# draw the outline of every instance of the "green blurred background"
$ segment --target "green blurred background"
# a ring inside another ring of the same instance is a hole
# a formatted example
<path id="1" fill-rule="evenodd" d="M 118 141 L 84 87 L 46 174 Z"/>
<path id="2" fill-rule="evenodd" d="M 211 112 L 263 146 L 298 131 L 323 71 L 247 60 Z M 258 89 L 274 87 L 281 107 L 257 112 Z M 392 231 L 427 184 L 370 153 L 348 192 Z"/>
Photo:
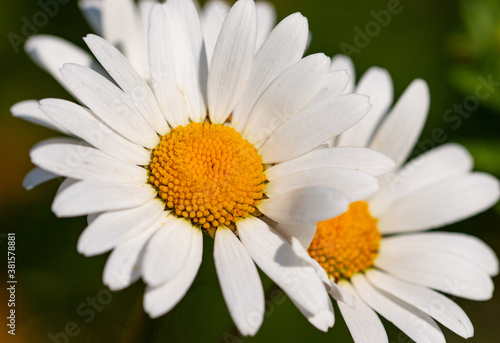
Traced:
<path id="1" fill-rule="evenodd" d="M 0 111 L 0 213 L 1 233 L 17 232 L 17 337 L 7 336 L 4 323 L 0 332 L 1 342 L 50 342 L 48 335 L 63 332 L 68 324 L 69 332 L 80 332 L 76 337 L 69 337 L 67 342 L 241 342 L 241 338 L 232 332 L 232 323 L 224 303 L 215 273 L 212 256 L 212 240 L 206 237 L 203 264 L 194 284 L 182 302 L 169 314 L 153 321 L 144 316 L 141 306 L 144 285 L 139 282 L 125 290 L 111 295 L 102 284 L 101 277 L 107 255 L 86 258 L 76 252 L 76 242 L 86 223 L 85 218 L 57 219 L 50 211 L 51 201 L 61 180 L 48 183 L 28 192 L 21 187 L 23 177 L 32 167 L 28 154 L 30 147 L 42 139 L 54 136 L 54 132 L 11 117 L 9 107 L 20 100 L 50 97 L 71 98 L 50 76 L 33 64 L 21 49 L 16 53 L 7 36 L 10 32 L 21 35 L 22 17 L 30 18 L 42 9 L 37 1 L 29 0 L 1 1 L 0 8 L 0 23 L 3 39 L 0 48 L 1 68 Z M 500 89 L 493 89 L 490 97 L 458 125 L 455 119 L 443 115 L 456 104 L 463 104 L 479 84 L 478 76 L 500 81 L 500 6 L 497 0 L 454 1 L 450 0 L 401 0 L 402 12 L 392 15 L 390 24 L 372 38 L 367 46 L 351 56 L 356 64 L 358 77 L 372 65 L 387 68 L 393 77 L 396 99 L 414 78 L 423 78 L 428 82 L 431 92 L 430 114 L 416 154 L 431 148 L 433 130 L 442 128 L 447 142 L 460 142 L 468 147 L 476 159 L 476 170 L 486 171 L 500 177 Z M 374 20 L 371 12 L 386 9 L 390 1 L 360 0 L 309 1 L 275 0 L 279 20 L 298 10 L 308 17 L 313 38 L 309 53 L 323 52 L 331 56 L 341 52 L 341 43 L 354 45 L 355 27 L 364 30 L 365 25 Z M 250 342 L 352 342 L 347 329 L 337 310 L 336 326 L 325 334 L 314 329 L 285 296 L 278 296 L 276 301 L 270 305 L 263 325 L 256 337 L 243 340 Z M 475 327 L 475 335 L 469 342 L 498 342 L 498 319 L 500 315 L 500 296 L 498 290 L 493 299 L 485 303 L 455 299 L 469 315 Z M 61 36 L 84 47 L 82 39 L 90 30 L 77 8 L 76 1 L 70 1 L 38 32 Z M 472 234 L 486 241 L 499 255 L 500 251 L 500 209 L 498 205 L 485 213 L 444 229 Z M 404 343 L 412 341 L 389 323 L 385 322 L 391 343 Z M 2 293 L 0 308 L 7 309 L 6 272 L 1 271 L 0 278 Z M 460 338 L 443 327 L 448 342 L 465 342 Z M 0 236 L 1 256 L 6 256 L 6 238 Z M 97 304 L 94 308 L 86 301 L 97 297 Z M 269 280 L 263 276 L 265 288 L 271 286 Z M 2 309 L 1 315 L 4 319 L 8 311 Z M 500 287 L 500 277 L 493 280 Z M 1 262 L 3 271 L 7 262 Z"/>

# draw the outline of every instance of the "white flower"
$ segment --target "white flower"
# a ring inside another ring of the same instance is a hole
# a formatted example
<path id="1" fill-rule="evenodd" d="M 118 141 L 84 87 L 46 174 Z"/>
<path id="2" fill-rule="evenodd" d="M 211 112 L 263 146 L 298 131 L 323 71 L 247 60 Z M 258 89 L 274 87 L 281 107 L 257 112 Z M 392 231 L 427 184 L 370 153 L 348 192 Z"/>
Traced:
<path id="1" fill-rule="evenodd" d="M 404 164 L 414 147 L 425 121 L 429 105 L 429 95 L 426 83 L 421 80 L 414 80 L 391 110 L 393 92 L 391 79 L 386 70 L 372 67 L 360 80 L 355 92 L 369 95 L 373 104 L 372 111 L 357 124 L 338 137 L 335 144 L 339 146 L 347 145 L 373 148 L 393 158 L 400 168 L 381 179 L 381 189 L 372 197 L 351 204 L 348 211 L 339 217 L 318 223 L 316 235 L 291 237 L 295 251 L 316 267 L 328 290 L 338 299 L 344 299 L 338 305 L 355 342 L 388 342 L 387 334 L 376 312 L 391 322 L 416 342 L 446 342 L 436 321 L 466 339 L 473 335 L 473 326 L 465 313 L 459 306 L 439 292 L 474 300 L 487 300 L 491 298 L 494 286 L 491 277 L 498 274 L 498 260 L 494 253 L 485 243 L 474 237 L 460 233 L 442 232 L 426 233 L 422 231 L 444 226 L 472 216 L 489 208 L 498 201 L 500 192 L 499 181 L 490 175 L 472 171 L 473 161 L 466 149 L 456 144 L 444 144 Z M 345 69 L 354 76 L 354 69 L 350 60 L 343 56 L 337 56 L 332 63 L 332 69 Z M 312 259 L 305 254 L 304 246 L 308 252 Z M 348 90 L 355 90 L 352 84 Z"/>
<path id="2" fill-rule="evenodd" d="M 170 0 L 165 4 L 156 4 L 151 9 L 148 52 L 150 77 L 144 77 L 136 67 L 111 44 L 98 36 L 89 35 L 84 40 L 114 83 L 85 65 L 66 63 L 60 71 L 60 80 L 85 107 L 61 99 L 23 102 L 12 107 L 13 115 L 42 124 L 76 137 L 50 139 L 35 146 L 30 153 L 33 163 L 39 167 L 26 177 L 25 186 L 30 188 L 57 175 L 66 177 L 55 198 L 52 209 L 60 217 L 88 215 L 89 225 L 79 239 L 78 250 L 89 257 L 112 250 L 104 270 L 104 283 L 114 290 L 123 289 L 142 277 L 147 286 L 143 307 L 154 318 L 171 310 L 187 292 L 199 269 L 202 253 L 202 230 L 215 237 L 214 258 L 221 289 L 232 318 L 242 335 L 254 335 L 261 325 L 264 314 L 264 294 L 255 263 L 283 290 L 310 321 L 323 330 L 333 325 L 330 299 L 315 272 L 270 225 L 307 225 L 314 228 L 316 222 L 344 213 L 350 202 L 366 198 L 378 189 L 377 177 L 394 168 L 394 162 L 379 152 L 357 148 L 321 149 L 332 157 L 327 164 L 313 156 L 322 143 L 352 126 L 368 112 L 370 105 L 365 95 L 341 95 L 350 80 L 344 71 L 330 72 L 330 59 L 320 53 L 302 59 L 308 38 L 308 22 L 301 14 L 293 14 L 279 23 L 256 53 L 257 13 L 254 1 L 240 0 L 230 10 L 221 28 L 209 67 L 199 18 L 194 4 L 188 0 Z M 61 49 L 57 62 L 45 57 L 41 63 L 59 77 L 52 68 L 72 56 L 69 50 Z M 278 171 L 283 162 L 296 165 L 293 170 Z M 40 41 L 39 51 L 47 51 Z"/>

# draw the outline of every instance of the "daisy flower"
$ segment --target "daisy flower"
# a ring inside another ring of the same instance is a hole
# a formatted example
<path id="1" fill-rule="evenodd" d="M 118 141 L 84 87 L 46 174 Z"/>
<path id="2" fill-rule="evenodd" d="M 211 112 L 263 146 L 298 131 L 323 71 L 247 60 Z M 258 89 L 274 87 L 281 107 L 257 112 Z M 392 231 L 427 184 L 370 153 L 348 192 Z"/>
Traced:
<path id="1" fill-rule="evenodd" d="M 340 310 L 355 342 L 388 342 L 388 337 L 377 313 L 391 322 L 416 342 L 446 342 L 436 321 L 464 338 L 473 336 L 473 326 L 463 310 L 439 291 L 471 300 L 487 300 L 491 298 L 494 287 L 491 277 L 498 274 L 498 260 L 493 251 L 482 241 L 466 234 L 446 232 L 422 232 L 462 220 L 488 209 L 499 200 L 499 181 L 490 175 L 472 171 L 473 159 L 464 147 L 456 144 L 444 144 L 404 164 L 413 149 L 424 124 L 429 106 L 429 93 L 426 83 L 420 79 L 412 82 L 391 110 L 393 91 L 390 75 L 383 69 L 371 68 L 360 80 L 354 92 L 369 95 L 373 104 L 372 111 L 357 124 L 338 137 L 334 145 L 369 147 L 390 156 L 398 165 L 397 171 L 381 179 L 381 189 L 374 195 L 362 201 L 353 202 L 346 213 L 330 220 L 319 222 L 314 236 L 302 234 L 291 238 L 297 252 L 303 255 L 304 247 L 308 247 L 309 260 L 323 278 L 328 288 L 338 292 L 338 288 L 330 288 L 335 284 L 352 303 L 338 302 Z M 337 56 L 332 63 L 332 69 L 344 69 L 354 76 L 354 69 L 350 60 L 343 56 Z M 354 83 L 347 88 L 354 91 Z"/>
<path id="2" fill-rule="evenodd" d="M 94 34 L 84 40 L 109 76 L 104 77 L 86 65 L 67 63 L 59 70 L 62 81 L 83 106 L 59 98 L 17 104 L 11 109 L 15 115 L 53 128 L 74 137 L 49 139 L 38 144 L 30 152 L 32 162 L 40 168 L 26 176 L 25 185 L 30 188 L 56 175 L 65 177 L 51 208 L 58 217 L 89 216 L 89 225 L 78 240 L 78 251 L 89 257 L 112 250 L 104 269 L 103 282 L 113 290 L 120 290 L 141 278 L 147 286 L 144 298 L 144 310 L 153 318 L 170 311 L 183 297 L 195 278 L 201 262 L 203 231 L 214 238 L 214 260 L 223 296 L 238 330 L 244 335 L 254 335 L 262 324 L 264 313 L 264 294 L 256 265 L 273 280 L 312 323 L 324 331 L 333 325 L 331 302 L 325 289 L 314 270 L 271 225 L 312 225 L 345 212 L 350 202 L 364 199 L 379 189 L 377 177 L 393 169 L 395 163 L 383 154 L 364 148 L 341 148 L 325 149 L 322 143 L 352 126 L 366 114 L 371 107 L 365 95 L 342 94 L 349 81 L 346 71 L 330 72 L 330 59 L 321 53 L 302 58 L 308 39 L 308 21 L 298 13 L 290 15 L 275 27 L 256 53 L 257 11 L 253 0 L 239 0 L 229 11 L 220 30 L 209 68 L 200 20 L 195 5 L 190 0 L 171 0 L 152 6 L 149 21 L 148 52 L 150 77 L 146 80 L 124 55 L 110 43 Z M 303 155 L 310 159 L 285 175 L 268 177 L 267 170 L 298 159 Z M 327 165 L 311 154 L 318 148 L 331 156 Z"/>

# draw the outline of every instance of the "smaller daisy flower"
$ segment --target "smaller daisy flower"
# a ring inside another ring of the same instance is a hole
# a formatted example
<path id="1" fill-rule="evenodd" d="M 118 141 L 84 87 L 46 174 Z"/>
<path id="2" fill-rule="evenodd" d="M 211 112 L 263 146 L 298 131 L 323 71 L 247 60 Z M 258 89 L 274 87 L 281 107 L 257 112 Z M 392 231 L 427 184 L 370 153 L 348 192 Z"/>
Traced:
<path id="1" fill-rule="evenodd" d="M 377 177 L 393 169 L 395 163 L 384 155 L 368 149 L 356 148 L 320 149 L 323 142 L 343 132 L 361 119 L 371 107 L 366 96 L 342 93 L 350 80 L 346 72 L 330 72 L 330 59 L 321 53 L 302 58 L 307 44 L 309 31 L 306 18 L 297 13 L 286 18 L 273 29 L 257 51 L 257 8 L 252 0 L 239 0 L 229 11 L 223 23 L 209 65 L 200 20 L 195 4 L 189 0 L 170 0 L 151 8 L 148 36 L 149 78 L 142 77 L 140 70 L 112 44 L 94 34 L 84 40 L 107 74 L 106 78 L 86 65 L 65 63 L 59 72 L 64 84 L 84 106 L 60 99 L 24 102 L 13 107 L 12 112 L 17 116 L 46 125 L 74 137 L 49 139 L 38 144 L 30 152 L 32 162 L 40 168 L 29 174 L 25 182 L 28 188 L 57 175 L 66 177 L 55 197 L 52 209 L 59 218 L 88 215 L 89 225 L 78 240 L 78 251 L 90 257 L 112 250 L 104 269 L 103 282 L 113 290 L 123 289 L 141 278 L 147 285 L 143 306 L 150 317 L 157 317 L 171 310 L 184 296 L 194 280 L 201 263 L 203 232 L 214 238 L 214 259 L 220 286 L 230 314 L 242 335 L 254 335 L 262 323 L 264 315 L 264 294 L 256 265 L 281 287 L 307 319 L 322 330 L 332 326 L 334 319 L 328 294 L 310 266 L 272 226 L 313 225 L 346 211 L 350 202 L 365 198 L 379 189 Z M 325 163 L 313 156 L 315 151 L 327 151 L 332 158 Z M 292 169 L 280 167 L 288 162 L 297 166 Z"/>
<path id="2" fill-rule="evenodd" d="M 439 292 L 473 300 L 487 300 L 491 298 L 494 287 L 491 277 L 498 274 L 498 260 L 495 254 L 485 243 L 474 237 L 461 233 L 423 231 L 444 226 L 472 216 L 493 206 L 500 197 L 499 181 L 490 175 L 472 171 L 473 159 L 464 147 L 456 144 L 445 144 L 403 164 L 413 149 L 423 126 L 429 108 L 429 94 L 425 81 L 417 80 L 410 85 L 393 108 L 389 110 L 392 100 L 392 82 L 388 73 L 380 68 L 371 68 L 361 79 L 354 91 L 371 96 L 374 106 L 370 113 L 357 124 L 338 137 L 334 143 L 338 146 L 347 145 L 366 146 L 391 156 L 398 164 L 397 172 L 382 178 L 380 191 L 365 200 L 351 203 L 347 212 L 335 218 L 318 223 L 314 237 L 298 231 L 296 237 L 289 236 L 296 251 L 313 265 L 329 291 L 338 301 L 339 308 L 356 343 L 388 342 L 387 334 L 376 312 L 391 322 L 416 342 L 445 342 L 444 336 L 436 321 L 464 338 L 473 337 L 473 327 L 465 312 L 451 300 Z M 337 56 L 332 63 L 332 69 L 347 69 L 353 74 L 352 62 L 344 56 Z"/>

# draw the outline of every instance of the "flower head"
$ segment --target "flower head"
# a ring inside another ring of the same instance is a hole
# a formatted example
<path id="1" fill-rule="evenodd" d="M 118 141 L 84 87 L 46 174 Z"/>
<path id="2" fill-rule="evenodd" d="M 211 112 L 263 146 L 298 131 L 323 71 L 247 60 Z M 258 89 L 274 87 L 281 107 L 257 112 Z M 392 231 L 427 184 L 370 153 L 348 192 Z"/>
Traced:
<path id="1" fill-rule="evenodd" d="M 392 109 L 392 84 L 389 74 L 380 68 L 371 68 L 361 79 L 355 91 L 370 96 L 374 106 L 370 113 L 357 124 L 332 142 L 337 146 L 351 145 L 375 149 L 393 158 L 399 164 L 396 171 L 381 178 L 381 188 L 375 195 L 351 204 L 347 212 L 338 217 L 318 223 L 315 236 L 291 237 L 295 249 L 315 267 L 331 295 L 338 300 L 338 305 L 355 342 L 388 342 L 387 334 L 376 312 L 394 324 L 416 342 L 445 342 L 444 336 L 435 320 L 466 339 L 473 335 L 473 326 L 465 313 L 458 305 L 437 291 L 473 300 L 489 300 L 494 289 L 491 277 L 498 274 L 498 260 L 493 251 L 483 242 L 469 235 L 447 232 L 423 232 L 465 219 L 489 208 L 498 201 L 500 194 L 499 181 L 490 175 L 472 171 L 473 159 L 464 147 L 456 144 L 444 144 L 404 164 L 420 135 L 428 111 L 429 97 L 426 83 L 418 79 L 410 85 Z M 347 69 L 352 76 L 354 72 L 350 59 L 338 55 L 333 62 L 333 68 Z"/>
<path id="2" fill-rule="evenodd" d="M 75 137 L 46 140 L 34 147 L 29 155 L 37 167 L 25 180 L 27 188 L 58 175 L 66 177 L 51 207 L 59 217 L 89 215 L 89 225 L 79 239 L 78 250 L 89 257 L 112 250 L 104 270 L 104 283 L 114 290 L 123 289 L 141 277 L 147 285 L 143 307 L 153 318 L 166 313 L 180 301 L 194 280 L 201 262 L 203 231 L 214 237 L 214 259 L 221 288 L 231 316 L 242 334 L 254 335 L 262 323 L 264 312 L 264 294 L 255 263 L 283 289 L 309 320 L 323 330 L 334 324 L 327 293 L 314 271 L 272 227 L 278 225 L 311 225 L 345 212 L 350 202 L 366 198 L 379 188 L 376 176 L 390 171 L 394 163 L 382 154 L 365 149 L 317 149 L 327 140 L 351 127 L 368 112 L 370 105 L 366 96 L 342 93 L 350 79 L 344 71 L 330 72 L 330 59 L 320 53 L 302 58 L 308 39 L 308 22 L 301 14 L 293 14 L 277 25 L 258 48 L 257 11 L 253 0 L 240 0 L 230 9 L 219 30 L 212 57 L 208 59 L 207 32 L 203 30 L 195 5 L 191 0 L 170 0 L 163 4 L 140 3 L 140 10 L 149 12 L 147 59 L 136 39 L 142 26 L 119 32 L 111 10 L 118 2 L 108 0 L 91 9 L 102 15 L 101 28 L 108 40 L 89 34 L 84 40 L 103 68 L 98 68 L 87 56 L 52 38 L 33 38 L 27 45 L 27 51 L 39 51 L 40 60 L 84 106 L 58 99 L 24 102 L 13 107 L 14 115 L 39 122 Z M 61 56 L 52 61 L 45 48 L 56 42 L 62 44 Z M 127 26 L 135 17 L 131 1 L 122 14 Z M 326 151 L 335 157 L 325 164 L 314 151 Z M 81 63 L 65 63 L 60 72 L 53 67 L 64 62 L 74 62 L 75 54 Z M 84 10 L 97 2 L 82 2 Z"/>

